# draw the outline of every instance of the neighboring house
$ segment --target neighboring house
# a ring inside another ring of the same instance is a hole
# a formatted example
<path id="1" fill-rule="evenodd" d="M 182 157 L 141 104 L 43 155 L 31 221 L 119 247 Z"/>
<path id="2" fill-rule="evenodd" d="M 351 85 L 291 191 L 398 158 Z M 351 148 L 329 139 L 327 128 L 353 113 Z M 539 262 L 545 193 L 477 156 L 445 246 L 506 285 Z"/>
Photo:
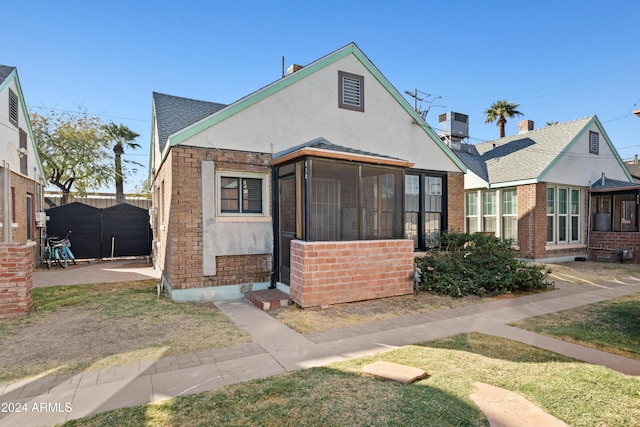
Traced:
<path id="1" fill-rule="evenodd" d="M 457 144 L 454 151 L 469 169 L 465 179 L 465 231 L 470 232 L 485 232 L 513 240 L 518 256 L 523 259 L 547 262 L 572 260 L 576 257 L 586 257 L 590 243 L 589 238 L 593 225 L 593 213 L 595 208 L 590 200 L 590 187 L 604 176 L 619 183 L 631 183 L 632 179 L 597 117 L 593 116 L 568 122 L 554 124 L 535 130 L 532 121 L 524 120 L 519 123 L 519 134 L 475 145 Z"/>
<path id="2" fill-rule="evenodd" d="M 174 301 L 240 298 L 245 291 L 276 287 L 288 293 L 293 301 L 304 307 L 412 293 L 414 252 L 429 248 L 443 230 L 463 229 L 463 187 L 465 167 L 355 44 L 350 44 L 306 66 L 291 66 L 288 75 L 229 105 L 201 101 L 154 93 L 152 147 L 154 263 L 162 272 L 164 286 Z"/>
<path id="3" fill-rule="evenodd" d="M 39 251 L 39 231 L 36 220 L 36 214 L 43 211 L 42 203 L 43 199 L 44 176 L 32 133 L 31 125 L 16 68 L 0 65 L 0 168 L 1 172 L 0 201 L 2 208 L 0 212 L 0 224 L 3 242 L 19 242 L 33 247 L 34 261 L 38 259 Z"/>
<path id="4" fill-rule="evenodd" d="M 630 161 L 626 161 L 625 164 L 631 175 L 635 183 L 640 183 L 640 164 L 637 153 L 634 157 L 634 159 Z"/>

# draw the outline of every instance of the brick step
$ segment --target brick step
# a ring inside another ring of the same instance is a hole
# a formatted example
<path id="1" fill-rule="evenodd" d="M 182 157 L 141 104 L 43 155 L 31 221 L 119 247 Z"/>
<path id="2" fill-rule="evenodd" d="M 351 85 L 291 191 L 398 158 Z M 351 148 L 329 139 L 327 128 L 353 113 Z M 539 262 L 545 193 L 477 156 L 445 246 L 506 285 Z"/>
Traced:
<path id="1" fill-rule="evenodd" d="M 245 298 L 254 305 L 264 311 L 277 309 L 289 305 L 289 295 L 277 289 L 267 289 L 265 290 L 245 292 Z"/>

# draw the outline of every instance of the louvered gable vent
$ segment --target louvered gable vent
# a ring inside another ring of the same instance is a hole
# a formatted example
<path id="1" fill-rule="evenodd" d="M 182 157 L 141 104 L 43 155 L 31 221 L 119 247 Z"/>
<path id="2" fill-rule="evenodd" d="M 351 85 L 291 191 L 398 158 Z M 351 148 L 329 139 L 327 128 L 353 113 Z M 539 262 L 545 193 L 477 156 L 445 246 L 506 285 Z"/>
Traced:
<path id="1" fill-rule="evenodd" d="M 361 92 L 360 82 L 359 80 L 344 76 L 342 81 L 343 87 L 343 104 L 351 105 L 358 108 L 361 104 L 360 96 Z"/>
<path id="2" fill-rule="evenodd" d="M 339 71 L 339 107 L 342 108 L 358 111 L 364 111 L 364 77 L 362 76 Z"/>

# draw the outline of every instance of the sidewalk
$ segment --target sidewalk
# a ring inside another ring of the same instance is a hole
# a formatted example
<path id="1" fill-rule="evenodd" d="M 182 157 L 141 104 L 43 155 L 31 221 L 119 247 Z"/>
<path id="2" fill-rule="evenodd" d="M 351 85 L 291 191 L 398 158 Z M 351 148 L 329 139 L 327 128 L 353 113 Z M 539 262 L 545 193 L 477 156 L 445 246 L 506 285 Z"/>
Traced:
<path id="1" fill-rule="evenodd" d="M 251 335 L 255 342 L 224 349 L 215 349 L 187 355 L 86 372 L 80 374 L 46 377 L 34 380 L 0 385 L 0 402 L 16 405 L 26 410 L 21 413 L 0 413 L 0 427 L 49 425 L 125 406 L 139 405 L 176 396 L 217 389 L 227 385 L 352 358 L 384 352 L 401 346 L 437 339 L 459 333 L 475 331 L 500 336 L 551 350 L 570 357 L 606 366 L 629 375 L 640 376 L 640 361 L 594 350 L 510 327 L 506 323 L 524 318 L 558 311 L 640 292 L 640 281 L 627 281 L 595 286 L 558 283 L 555 291 L 408 316 L 302 336 L 243 300 L 216 303 L 223 312 Z"/>

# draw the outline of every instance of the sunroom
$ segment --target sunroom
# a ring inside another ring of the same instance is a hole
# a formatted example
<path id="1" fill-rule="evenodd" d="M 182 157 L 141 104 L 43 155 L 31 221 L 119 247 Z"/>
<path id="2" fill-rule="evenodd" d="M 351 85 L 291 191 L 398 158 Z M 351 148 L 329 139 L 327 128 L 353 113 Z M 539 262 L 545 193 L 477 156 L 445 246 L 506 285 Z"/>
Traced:
<path id="1" fill-rule="evenodd" d="M 274 254 L 274 279 L 289 286 L 291 298 L 302 307 L 339 303 L 412 293 L 414 241 L 405 237 L 404 186 L 405 170 L 413 165 L 411 162 L 336 145 L 321 138 L 275 155 L 272 164 L 274 168 L 274 224 L 276 240 Z"/>

